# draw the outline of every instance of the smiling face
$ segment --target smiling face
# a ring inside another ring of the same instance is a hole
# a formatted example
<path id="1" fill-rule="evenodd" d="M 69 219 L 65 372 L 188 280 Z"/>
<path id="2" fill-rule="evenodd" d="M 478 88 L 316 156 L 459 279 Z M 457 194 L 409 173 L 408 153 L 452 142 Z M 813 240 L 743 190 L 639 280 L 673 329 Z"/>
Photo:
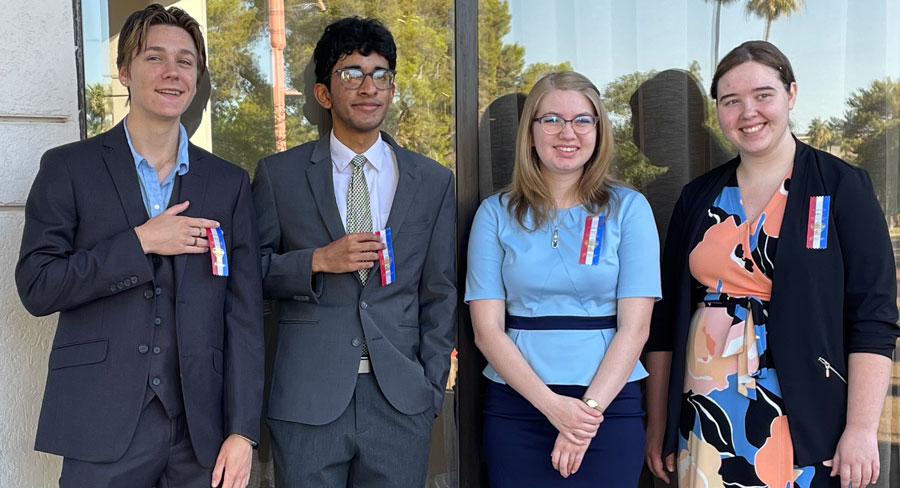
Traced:
<path id="1" fill-rule="evenodd" d="M 367 57 L 354 50 L 352 54 L 342 56 L 331 70 L 330 81 L 330 88 L 321 83 L 316 84 L 315 95 L 321 106 L 331 111 L 333 126 L 336 137 L 343 141 L 361 136 L 377 134 L 389 108 L 394 92 L 393 85 L 388 89 L 377 89 L 371 77 L 367 75 L 358 89 L 348 89 L 344 87 L 335 71 L 344 68 L 357 68 L 366 73 L 370 73 L 377 69 L 389 69 L 388 59 L 373 51 Z"/>
<path id="2" fill-rule="evenodd" d="M 592 155 L 596 146 L 597 132 L 596 124 L 587 134 L 579 134 L 575 132 L 571 123 L 567 123 L 559 133 L 551 135 L 545 133 L 540 124 L 536 120 L 531 127 L 535 148 L 541 163 L 541 172 L 559 175 L 581 174 L 585 165 Z M 597 116 L 591 101 L 580 92 L 568 90 L 554 90 L 547 93 L 542 99 L 535 114 L 536 118 L 553 115 L 569 120 L 581 115 Z"/>
<path id="3" fill-rule="evenodd" d="M 796 83 L 791 83 L 789 90 L 785 88 L 777 70 L 751 60 L 735 67 L 723 75 L 718 82 L 717 114 L 720 126 L 725 136 L 740 152 L 742 157 L 765 157 L 792 140 L 789 127 L 789 113 L 795 104 L 797 89 Z"/>
<path id="4" fill-rule="evenodd" d="M 198 58 L 195 44 L 189 33 L 181 27 L 169 25 L 154 25 L 149 28 L 144 50 L 133 54 L 130 66 L 122 66 L 119 71 L 120 82 L 130 90 L 130 113 L 142 118 L 164 120 L 179 120 L 193 98 L 196 91 L 198 72 Z"/>

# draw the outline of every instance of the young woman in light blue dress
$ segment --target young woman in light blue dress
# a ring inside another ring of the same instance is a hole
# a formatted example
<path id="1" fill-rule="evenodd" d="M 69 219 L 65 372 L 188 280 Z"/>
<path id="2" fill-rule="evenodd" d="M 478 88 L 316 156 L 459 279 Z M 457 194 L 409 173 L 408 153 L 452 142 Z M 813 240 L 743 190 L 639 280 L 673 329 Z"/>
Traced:
<path id="1" fill-rule="evenodd" d="M 535 486 L 636 486 L 643 460 L 644 438 L 639 380 L 647 375 L 638 358 L 647 338 L 653 301 L 660 296 L 658 238 L 650 207 L 642 194 L 611 181 L 608 174 L 613 154 L 613 134 L 596 86 L 577 72 L 557 72 L 540 79 L 527 97 L 519 127 L 512 185 L 504 191 L 485 200 L 477 212 L 470 237 L 465 298 L 470 307 L 477 345 L 490 363 L 484 372 L 489 381 L 485 406 L 484 449 L 492 487 Z"/>

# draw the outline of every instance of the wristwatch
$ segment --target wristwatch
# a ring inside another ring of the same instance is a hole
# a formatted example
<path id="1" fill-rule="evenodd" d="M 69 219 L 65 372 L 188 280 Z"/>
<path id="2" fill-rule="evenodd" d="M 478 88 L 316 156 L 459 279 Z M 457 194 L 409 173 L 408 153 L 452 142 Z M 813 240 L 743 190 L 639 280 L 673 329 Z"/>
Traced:
<path id="1" fill-rule="evenodd" d="M 604 410 L 599 404 L 598 402 L 590 398 L 586 397 L 582 397 L 582 399 L 581 399 L 585 404 L 591 408 L 596 410 L 602 413 Z"/>

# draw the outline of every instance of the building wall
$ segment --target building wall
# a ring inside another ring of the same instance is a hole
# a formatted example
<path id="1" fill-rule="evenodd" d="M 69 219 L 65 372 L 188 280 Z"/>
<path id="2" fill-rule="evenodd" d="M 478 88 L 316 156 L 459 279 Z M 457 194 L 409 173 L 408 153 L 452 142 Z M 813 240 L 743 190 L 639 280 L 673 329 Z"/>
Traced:
<path id="1" fill-rule="evenodd" d="M 26 7 L 20 0 L 0 0 L 0 32 L 16 34 L 3 36 L 0 52 L 5 68 L 0 71 L 0 86 L 4 86 L 4 94 L 0 99 L 0 379 L 0 487 L 48 487 L 57 485 L 60 466 L 59 458 L 33 451 L 34 435 L 46 376 L 47 360 L 55 327 L 55 316 L 35 319 L 24 310 L 16 293 L 13 272 L 18 255 L 24 217 L 24 205 L 31 183 L 38 168 L 41 154 L 47 149 L 79 138 L 72 0 L 29 0 Z"/>

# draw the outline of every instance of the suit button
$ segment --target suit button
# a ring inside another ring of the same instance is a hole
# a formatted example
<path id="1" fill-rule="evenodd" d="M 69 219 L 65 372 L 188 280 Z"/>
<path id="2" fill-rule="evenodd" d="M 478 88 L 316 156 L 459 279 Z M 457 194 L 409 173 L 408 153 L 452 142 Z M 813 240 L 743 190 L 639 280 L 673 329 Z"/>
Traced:
<path id="1" fill-rule="evenodd" d="M 161 384 L 161 380 L 157 377 L 154 377 L 151 382 L 154 386 L 158 386 Z"/>
<path id="2" fill-rule="evenodd" d="M 138 277 L 136 276 L 131 276 L 130 279 L 130 283 L 133 284 L 137 284 L 138 282 Z"/>
<path id="3" fill-rule="evenodd" d="M 155 288 L 155 293 L 157 296 L 162 294 L 162 288 L 158 287 Z"/>
<path id="4" fill-rule="evenodd" d="M 158 346 L 155 346 L 152 351 L 153 351 L 154 354 L 160 354 L 161 350 L 162 349 Z"/>
<path id="5" fill-rule="evenodd" d="M 143 345 L 143 344 L 138 347 L 138 351 L 142 354 L 147 353 L 149 349 L 150 348 L 146 345 Z"/>
<path id="6" fill-rule="evenodd" d="M 117 286 L 115 284 L 111 284 L 109 288 L 111 292 L 113 292 L 117 291 Z"/>
<path id="7" fill-rule="evenodd" d="M 118 290 L 120 290 L 124 288 L 125 286 L 123 282 L 121 281 L 119 282 L 118 282 L 116 286 Z"/>
<path id="8" fill-rule="evenodd" d="M 157 326 L 161 325 L 162 321 L 163 320 L 159 317 L 156 317 L 154 320 L 154 325 L 158 325 Z"/>
<path id="9" fill-rule="evenodd" d="M 146 290 L 143 295 L 147 299 L 151 299 L 153 296 L 153 292 L 150 290 Z"/>
<path id="10" fill-rule="evenodd" d="M 351 343 L 354 347 L 358 347 L 361 345 L 362 341 L 358 338 L 353 338 L 355 339 L 352 339 Z"/>
<path id="11" fill-rule="evenodd" d="M 124 286 L 126 287 L 130 287 L 132 284 L 130 280 L 131 279 L 127 279 L 123 281 Z"/>
<path id="12" fill-rule="evenodd" d="M 368 303 L 364 301 L 363 300 L 360 304 L 360 307 L 363 309 L 367 309 L 368 307 Z"/>

